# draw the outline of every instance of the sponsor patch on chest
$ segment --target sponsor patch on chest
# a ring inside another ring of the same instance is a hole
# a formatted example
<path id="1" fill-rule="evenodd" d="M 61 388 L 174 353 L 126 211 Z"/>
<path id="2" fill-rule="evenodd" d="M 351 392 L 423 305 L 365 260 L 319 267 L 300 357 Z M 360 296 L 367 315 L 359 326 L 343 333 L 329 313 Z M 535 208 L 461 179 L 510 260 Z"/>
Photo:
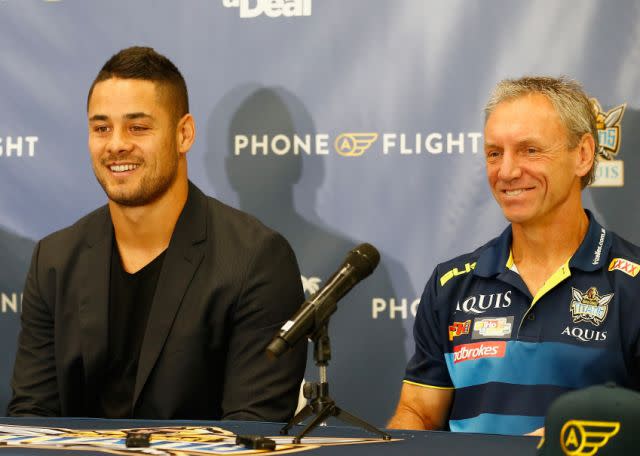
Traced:
<path id="1" fill-rule="evenodd" d="M 472 339 L 491 338 L 509 338 L 512 333 L 514 317 L 512 316 L 505 317 L 492 317 L 476 318 L 473 325 Z"/>
<path id="2" fill-rule="evenodd" d="M 572 287 L 572 299 L 570 305 L 570 311 L 574 323 L 589 322 L 598 327 L 605 320 L 608 313 L 609 305 L 615 293 L 600 296 L 596 287 L 590 287 L 585 293 Z"/>
<path id="3" fill-rule="evenodd" d="M 504 357 L 506 352 L 506 341 L 492 341 L 490 342 L 481 342 L 461 345 L 454 347 L 454 363 L 475 360 L 483 358 L 497 357 L 498 358 Z"/>
<path id="4" fill-rule="evenodd" d="M 453 324 L 448 327 L 449 341 L 453 341 L 454 337 L 457 337 L 465 334 L 469 334 L 471 322 L 471 320 L 468 320 L 464 322 L 453 322 Z"/>

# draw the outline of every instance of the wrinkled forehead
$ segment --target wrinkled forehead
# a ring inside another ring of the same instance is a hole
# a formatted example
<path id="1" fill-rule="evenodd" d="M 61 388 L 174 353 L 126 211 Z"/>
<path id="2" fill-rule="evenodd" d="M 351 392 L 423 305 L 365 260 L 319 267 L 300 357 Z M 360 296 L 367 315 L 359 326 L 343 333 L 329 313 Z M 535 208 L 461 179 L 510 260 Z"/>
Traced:
<path id="1" fill-rule="evenodd" d="M 498 103 L 487 117 L 485 124 L 485 142 L 491 143 L 501 138 L 508 139 L 524 138 L 533 136 L 562 139 L 566 138 L 568 131 L 558 113 L 555 107 L 547 96 L 537 93 L 532 93 L 521 96 L 509 98 Z"/>

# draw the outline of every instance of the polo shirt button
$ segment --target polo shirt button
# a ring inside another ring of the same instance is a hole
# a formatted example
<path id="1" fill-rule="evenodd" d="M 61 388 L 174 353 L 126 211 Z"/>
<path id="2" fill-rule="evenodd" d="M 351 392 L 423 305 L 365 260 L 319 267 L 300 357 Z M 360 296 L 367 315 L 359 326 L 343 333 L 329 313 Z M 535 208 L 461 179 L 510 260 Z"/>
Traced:
<path id="1" fill-rule="evenodd" d="M 529 321 L 530 320 L 535 320 L 535 314 L 533 313 L 529 313 L 527 317 Z"/>

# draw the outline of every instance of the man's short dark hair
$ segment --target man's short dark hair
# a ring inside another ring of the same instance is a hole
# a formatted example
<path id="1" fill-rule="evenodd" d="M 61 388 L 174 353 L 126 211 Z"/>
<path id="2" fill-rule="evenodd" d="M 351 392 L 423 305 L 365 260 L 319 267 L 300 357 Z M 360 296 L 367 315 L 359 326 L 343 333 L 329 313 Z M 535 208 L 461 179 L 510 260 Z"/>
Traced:
<path id="1" fill-rule="evenodd" d="M 89 91 L 87 101 L 87 109 L 96 83 L 113 78 L 146 80 L 154 82 L 159 90 L 165 90 L 171 105 L 171 109 L 179 119 L 189 112 L 188 94 L 185 80 L 176 66 L 166 57 L 156 52 L 153 48 L 147 47 L 134 46 L 121 50 L 110 58 L 104 65 L 93 82 Z"/>

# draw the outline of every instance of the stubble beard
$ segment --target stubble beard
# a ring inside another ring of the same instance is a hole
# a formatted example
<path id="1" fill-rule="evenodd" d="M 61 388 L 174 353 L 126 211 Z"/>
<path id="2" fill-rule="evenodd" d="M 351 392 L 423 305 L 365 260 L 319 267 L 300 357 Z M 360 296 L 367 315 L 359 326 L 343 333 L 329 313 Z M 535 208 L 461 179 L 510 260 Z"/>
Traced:
<path id="1" fill-rule="evenodd" d="M 100 174 L 94 170 L 97 180 L 110 200 L 119 205 L 127 207 L 138 207 L 150 204 L 157 200 L 167 192 L 176 179 L 178 167 L 178 159 L 176 155 L 169 167 L 164 173 L 159 173 L 155 175 L 143 175 L 135 188 L 131 190 L 119 189 L 117 185 L 110 186 L 107 177 Z"/>

